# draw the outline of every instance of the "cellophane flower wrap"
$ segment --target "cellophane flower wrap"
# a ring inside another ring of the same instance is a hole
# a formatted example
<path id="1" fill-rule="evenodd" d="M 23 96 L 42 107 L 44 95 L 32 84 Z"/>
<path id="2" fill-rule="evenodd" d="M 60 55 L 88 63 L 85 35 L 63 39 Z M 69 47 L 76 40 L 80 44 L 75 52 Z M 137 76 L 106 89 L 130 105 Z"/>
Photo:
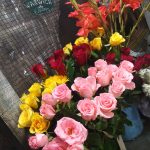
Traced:
<path id="1" fill-rule="evenodd" d="M 22 95 L 20 107 L 21 111 L 18 121 L 18 128 L 27 128 L 29 131 L 29 145 L 32 149 L 53 150 L 106 150 L 110 149 L 115 150 L 119 149 L 117 142 L 118 137 L 124 133 L 124 124 L 131 125 L 131 123 L 121 109 L 128 107 L 127 102 L 129 95 L 134 95 L 136 89 L 135 78 L 136 72 L 140 70 L 143 66 L 149 66 L 150 58 L 149 54 L 136 58 L 130 55 L 130 47 L 128 47 L 133 33 L 138 23 L 135 24 L 127 34 L 125 30 L 126 26 L 125 17 L 129 17 L 129 12 L 132 13 L 140 7 L 142 0 L 113 0 L 109 1 L 89 0 L 85 3 L 79 4 L 75 0 L 71 0 L 67 4 L 76 9 L 67 16 L 77 19 L 76 20 L 76 25 L 79 29 L 77 34 L 79 37 L 72 43 L 68 43 L 61 49 L 56 51 L 45 60 L 45 65 L 39 64 L 33 65 L 32 72 L 40 78 L 41 82 L 34 83 L 28 90 L 28 92 Z M 139 21 L 150 4 L 148 3 L 141 12 L 137 22 Z M 49 68 L 55 71 L 55 73 L 50 75 L 48 69 Z"/>

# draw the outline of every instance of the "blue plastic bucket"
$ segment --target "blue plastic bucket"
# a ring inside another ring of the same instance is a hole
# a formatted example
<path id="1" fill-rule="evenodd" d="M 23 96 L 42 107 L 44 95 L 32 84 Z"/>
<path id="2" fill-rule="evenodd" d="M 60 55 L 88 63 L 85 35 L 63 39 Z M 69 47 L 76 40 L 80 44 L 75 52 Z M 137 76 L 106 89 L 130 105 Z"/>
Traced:
<path id="1" fill-rule="evenodd" d="M 124 109 L 123 112 L 126 113 L 128 119 L 132 122 L 132 126 L 125 125 L 125 134 L 123 135 L 123 139 L 126 141 L 133 140 L 140 135 L 143 130 L 143 123 L 140 117 L 138 110 L 136 106 L 133 105 L 129 107 Z"/>

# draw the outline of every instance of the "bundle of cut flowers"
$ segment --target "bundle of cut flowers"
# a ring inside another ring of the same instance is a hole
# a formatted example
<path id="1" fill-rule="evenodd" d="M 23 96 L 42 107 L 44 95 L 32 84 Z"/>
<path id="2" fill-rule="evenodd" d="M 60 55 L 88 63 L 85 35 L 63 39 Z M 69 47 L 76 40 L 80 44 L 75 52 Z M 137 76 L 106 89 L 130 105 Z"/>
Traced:
<path id="1" fill-rule="evenodd" d="M 115 0 L 107 1 L 107 3 L 97 0 L 90 0 L 82 4 L 78 4 L 75 0 L 71 0 L 68 4 L 72 4 L 75 11 L 70 13 L 69 17 L 77 18 L 76 26 L 80 28 L 78 34 L 80 37 L 73 43 L 67 43 L 63 49 L 54 51 L 53 55 L 45 60 L 45 67 L 41 64 L 36 64 L 32 67 L 32 71 L 41 79 L 41 82 L 34 83 L 28 90 L 28 92 L 21 97 L 21 103 L 20 105 L 21 113 L 18 120 L 18 128 L 28 128 L 30 133 L 28 141 L 29 145 L 32 149 L 52 150 L 115 150 L 119 149 L 119 138 L 124 132 L 124 124 L 131 125 L 131 123 L 122 110 L 126 107 L 128 107 L 127 101 L 128 97 L 136 93 L 136 86 L 134 82 L 134 77 L 137 71 L 144 66 L 145 67 L 149 65 L 150 56 L 147 54 L 142 57 L 136 58 L 130 55 L 130 48 L 127 48 L 133 33 L 145 11 L 149 8 L 150 3 L 147 4 L 141 12 L 136 24 L 133 27 L 128 36 L 125 30 L 125 21 L 130 12 L 135 11 L 140 7 L 142 0 Z M 139 63 L 144 60 L 143 64 Z M 51 71 L 47 70 L 51 67 Z"/>

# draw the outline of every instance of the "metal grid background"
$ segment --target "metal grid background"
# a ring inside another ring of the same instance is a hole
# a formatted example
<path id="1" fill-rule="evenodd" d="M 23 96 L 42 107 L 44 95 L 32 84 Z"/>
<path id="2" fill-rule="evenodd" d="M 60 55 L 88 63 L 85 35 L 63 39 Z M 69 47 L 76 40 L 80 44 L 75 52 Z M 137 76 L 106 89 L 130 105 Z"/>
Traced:
<path id="1" fill-rule="evenodd" d="M 60 48 L 61 46 L 59 40 L 58 30 L 59 8 L 59 0 L 53 0 L 54 4 L 52 10 L 48 13 L 41 15 L 35 15 L 30 12 L 24 5 L 22 0 L 0 0 L 0 68 L 8 80 L 19 96 L 29 87 L 34 80 L 35 76 L 31 73 L 30 69 L 33 64 L 40 62 L 49 56 L 50 56 L 52 51 Z"/>

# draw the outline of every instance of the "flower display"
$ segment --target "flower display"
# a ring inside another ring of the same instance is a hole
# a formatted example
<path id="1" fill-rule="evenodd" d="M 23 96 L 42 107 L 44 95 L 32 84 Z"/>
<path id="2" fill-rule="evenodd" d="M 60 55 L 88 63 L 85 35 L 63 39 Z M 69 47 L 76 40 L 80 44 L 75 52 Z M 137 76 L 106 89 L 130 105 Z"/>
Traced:
<path id="1" fill-rule="evenodd" d="M 136 77 L 139 73 L 143 80 L 150 77 L 141 72 L 137 73 L 140 69 L 148 67 L 150 64 L 150 55 L 148 54 L 136 57 L 131 54 L 130 44 L 131 38 L 142 16 L 150 5 L 150 3 L 141 10 L 141 14 L 134 26 L 130 28 L 130 33 L 126 32 L 126 20 L 134 10 L 138 9 L 142 3 L 142 0 L 113 0 L 103 3 L 98 0 L 88 0 L 87 2 L 78 4 L 77 0 L 71 0 L 66 5 L 71 5 L 74 11 L 70 12 L 68 16 L 76 19 L 76 26 L 80 28 L 77 33 L 79 37 L 72 43 L 68 43 L 61 49 L 54 51 L 52 55 L 45 60 L 45 65 L 37 64 L 32 67 L 32 72 L 42 79 L 39 82 L 33 83 L 20 99 L 22 103 L 19 105 L 21 112 L 18 121 L 18 128 L 28 128 L 31 135 L 28 140 L 29 145 L 32 149 L 53 150 L 88 150 L 92 149 L 97 150 L 106 150 L 110 147 L 114 150 L 118 150 L 119 145 L 118 137 L 124 134 L 125 124 L 130 125 L 132 124 L 122 110 L 127 107 L 128 102 L 128 98 L 134 96 L 139 93 L 136 81 Z M 143 90 L 149 97 L 149 83 L 143 83 Z"/>

